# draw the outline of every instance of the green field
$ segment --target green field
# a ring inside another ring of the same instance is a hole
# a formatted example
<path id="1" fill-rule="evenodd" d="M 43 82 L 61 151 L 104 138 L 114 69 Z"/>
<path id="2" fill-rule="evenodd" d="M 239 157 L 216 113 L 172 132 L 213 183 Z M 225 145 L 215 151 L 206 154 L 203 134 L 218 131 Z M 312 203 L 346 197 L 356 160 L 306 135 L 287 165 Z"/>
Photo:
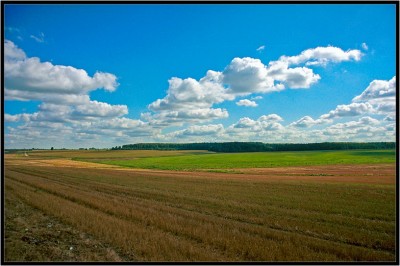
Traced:
<path id="1" fill-rule="evenodd" d="M 75 157 L 76 160 L 88 161 L 134 168 L 173 170 L 188 170 L 211 169 L 255 168 L 281 167 L 296 166 L 329 165 L 334 164 L 357 164 L 380 163 L 391 163 L 395 162 L 395 150 L 351 150 L 347 151 L 307 151 L 285 152 L 265 152 L 243 153 L 236 153 L 186 154 L 163 156 L 157 156 L 156 152 L 153 157 L 141 157 L 127 158 L 93 159 L 82 157 Z"/>
<path id="2" fill-rule="evenodd" d="M 21 151 L 10 153 L 23 158 L 25 153 L 32 159 L 38 159 L 61 158 L 75 159 L 82 160 L 103 160 L 108 159 L 112 160 L 121 159 L 129 159 L 138 158 L 155 157 L 174 156 L 192 154 L 192 155 L 199 154 L 209 154 L 214 152 L 204 151 L 193 151 L 189 150 L 181 151 L 169 151 L 147 150 L 121 150 L 117 151 L 111 150 L 55 150 L 51 151 L 47 150 L 36 150 L 27 152 Z"/>

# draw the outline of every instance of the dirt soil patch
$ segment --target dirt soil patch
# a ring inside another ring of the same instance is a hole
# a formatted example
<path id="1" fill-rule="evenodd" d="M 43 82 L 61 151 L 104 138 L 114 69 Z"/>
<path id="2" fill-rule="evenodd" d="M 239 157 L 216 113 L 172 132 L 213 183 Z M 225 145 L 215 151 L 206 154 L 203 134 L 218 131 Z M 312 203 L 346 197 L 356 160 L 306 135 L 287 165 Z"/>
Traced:
<path id="1" fill-rule="evenodd" d="M 103 242 L 99 241 L 92 236 L 68 225 L 61 222 L 54 217 L 48 215 L 39 210 L 28 205 L 11 193 L 6 193 L 5 198 L 5 261 L 11 262 L 48 261 L 61 261 L 65 262 L 82 261 L 122 261 L 125 259 L 120 256 L 116 250 Z"/>

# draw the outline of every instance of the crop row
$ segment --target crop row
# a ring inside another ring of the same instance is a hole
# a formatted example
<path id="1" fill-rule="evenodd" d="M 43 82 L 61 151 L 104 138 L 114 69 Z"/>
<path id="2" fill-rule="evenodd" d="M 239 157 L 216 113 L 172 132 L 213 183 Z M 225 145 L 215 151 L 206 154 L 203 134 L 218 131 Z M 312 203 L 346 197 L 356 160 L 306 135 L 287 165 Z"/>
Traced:
<path id="1" fill-rule="evenodd" d="M 162 261 L 166 260 L 181 261 L 194 260 L 223 261 L 238 260 L 243 261 L 308 260 L 394 260 L 394 213 L 382 219 L 372 219 L 352 216 L 351 208 L 359 206 L 353 202 L 348 209 L 349 215 L 336 213 L 325 215 L 325 209 L 307 208 L 308 203 L 313 206 L 314 202 L 304 202 L 300 204 L 293 204 L 290 199 L 279 201 L 279 195 L 291 188 L 290 193 L 307 199 L 300 189 L 307 191 L 307 186 L 298 184 L 299 192 L 293 184 L 280 184 L 272 183 L 264 184 L 264 188 L 276 186 L 271 195 L 266 194 L 260 199 L 240 194 L 247 191 L 238 187 L 239 183 L 245 188 L 254 185 L 246 182 L 220 184 L 219 181 L 195 182 L 191 179 L 175 179 L 136 177 L 115 174 L 115 171 L 91 170 L 92 177 L 82 174 L 75 169 L 63 170 L 41 168 L 33 169 L 28 174 L 24 168 L 6 170 L 6 190 L 16 194 L 30 204 L 102 239 L 106 242 L 118 246 L 133 260 L 146 261 Z M 178 188 L 182 183 L 191 186 L 191 190 L 180 193 L 173 189 L 175 184 Z M 377 202 L 383 203 L 391 197 L 381 198 L 377 197 Z M 224 188 L 223 197 L 214 194 Z M 332 186 L 333 195 L 338 192 Z M 209 193 L 204 193 L 204 185 Z M 316 188 L 314 184 L 308 191 Z M 339 197 L 336 202 L 341 202 Z"/>

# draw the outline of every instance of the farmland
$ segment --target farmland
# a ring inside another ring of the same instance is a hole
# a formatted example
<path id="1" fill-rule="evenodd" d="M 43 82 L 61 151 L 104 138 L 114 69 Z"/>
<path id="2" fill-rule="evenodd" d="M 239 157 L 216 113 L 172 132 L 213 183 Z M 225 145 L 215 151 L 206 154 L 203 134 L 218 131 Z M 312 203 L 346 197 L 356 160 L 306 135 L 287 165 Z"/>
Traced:
<path id="1" fill-rule="evenodd" d="M 221 153 L 214 153 L 194 154 L 186 154 L 158 157 L 145 157 L 130 159 L 122 159 L 112 158 L 111 160 L 103 159 L 93 159 L 82 157 L 76 157 L 77 160 L 89 161 L 135 168 L 174 170 L 190 170 L 213 169 L 253 168 L 292 166 L 323 165 L 352 164 L 379 163 L 395 163 L 395 150 L 358 150 L 356 151 L 316 151 L 294 152 L 266 152 L 244 153 L 235 153 L 231 154 Z"/>
<path id="2" fill-rule="evenodd" d="M 395 150 L 251 153 L 225 154 L 202 151 L 41 151 L 5 155 L 5 261 L 330 261 L 368 261 L 393 262 L 396 258 L 396 197 Z"/>

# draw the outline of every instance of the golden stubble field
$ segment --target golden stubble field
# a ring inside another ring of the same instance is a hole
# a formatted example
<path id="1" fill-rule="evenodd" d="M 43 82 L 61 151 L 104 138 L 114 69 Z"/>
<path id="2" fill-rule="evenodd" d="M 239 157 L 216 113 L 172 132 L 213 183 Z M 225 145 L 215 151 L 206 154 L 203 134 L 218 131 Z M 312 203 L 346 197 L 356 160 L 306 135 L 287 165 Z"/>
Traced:
<path id="1" fill-rule="evenodd" d="M 176 171 L 122 168 L 117 166 L 75 161 L 68 158 L 12 155 L 6 154 L 5 159 L 5 261 L 330 261 L 374 261 L 393 262 L 396 258 L 396 181 L 395 164 L 371 164 L 237 169 L 232 173 L 222 173 L 202 171 Z"/>

